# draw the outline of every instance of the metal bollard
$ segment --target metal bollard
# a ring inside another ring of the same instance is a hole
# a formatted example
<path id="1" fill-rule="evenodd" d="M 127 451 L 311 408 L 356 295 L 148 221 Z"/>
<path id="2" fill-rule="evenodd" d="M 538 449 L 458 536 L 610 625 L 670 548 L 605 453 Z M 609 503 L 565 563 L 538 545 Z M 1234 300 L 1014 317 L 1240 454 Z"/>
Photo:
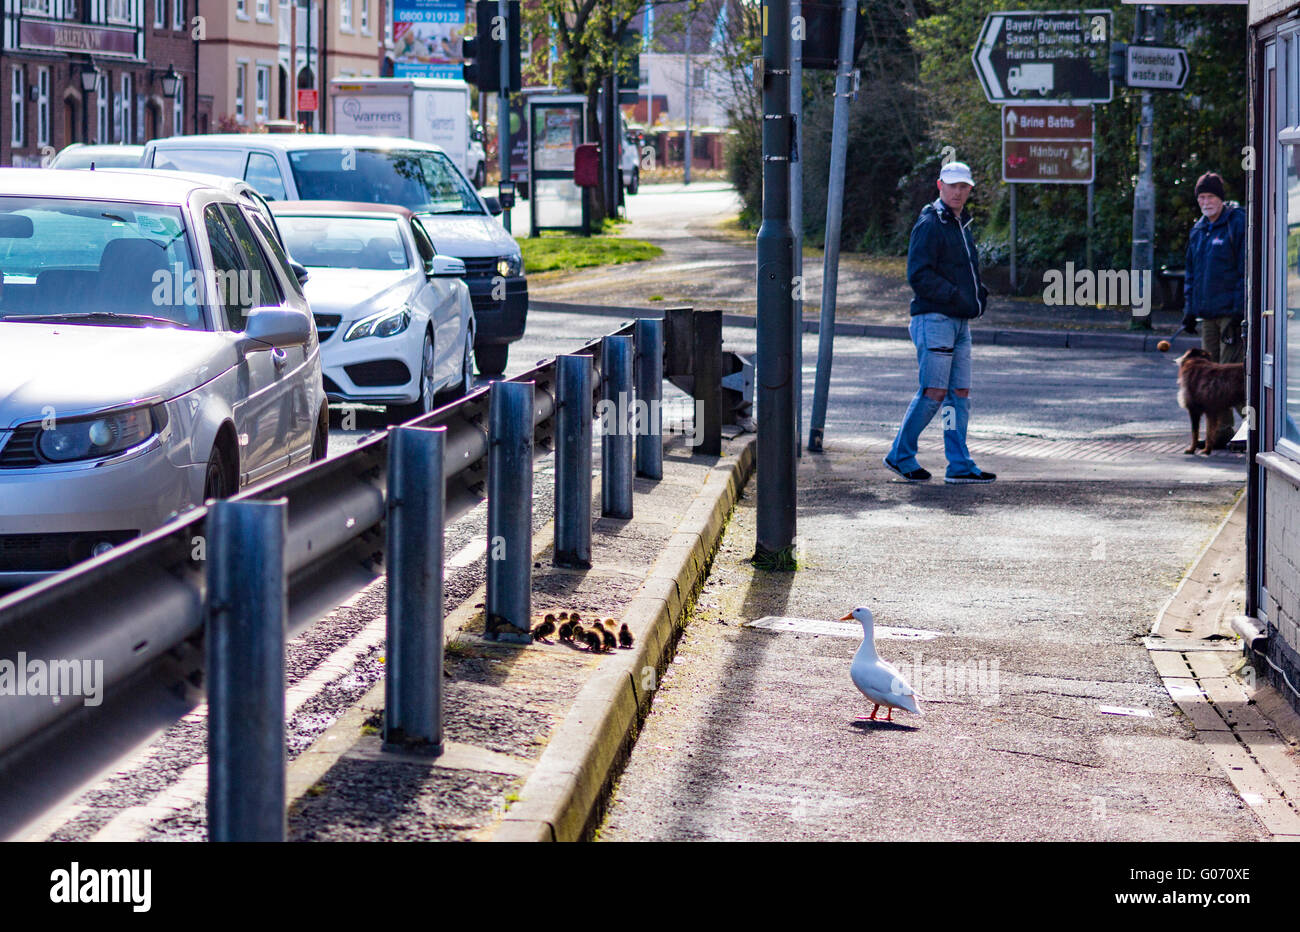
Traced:
<path id="1" fill-rule="evenodd" d="M 602 341 L 602 397 L 600 405 L 602 412 L 602 516 L 629 519 L 633 517 L 633 440 L 629 423 L 634 400 L 632 376 L 633 349 L 631 336 L 607 336 Z M 615 422 L 612 430 L 608 429 L 610 415 Z"/>
<path id="2" fill-rule="evenodd" d="M 661 319 L 641 318 L 635 322 L 636 363 L 635 370 L 637 409 L 641 413 L 636 436 L 635 462 L 637 475 L 656 480 L 663 479 L 662 400 L 664 339 L 664 323 Z"/>
<path id="3" fill-rule="evenodd" d="M 694 317 L 694 330 L 693 361 L 694 385 L 693 396 L 697 403 L 697 410 L 703 409 L 703 423 L 695 424 L 696 438 L 700 442 L 694 452 L 706 456 L 721 456 L 722 399 L 721 382 L 722 311 L 696 311 Z"/>
<path id="4" fill-rule="evenodd" d="M 387 644 L 384 743 L 404 750 L 417 743 L 435 755 L 442 753 L 443 587 L 443 534 L 445 507 L 444 457 L 446 428 L 395 427 L 389 433 L 387 488 Z"/>
<path id="5" fill-rule="evenodd" d="M 587 568 L 591 567 L 592 419 L 592 358 L 585 355 L 562 355 L 557 357 L 556 484 L 554 565 Z"/>
<path id="6" fill-rule="evenodd" d="M 284 652 L 287 599 L 284 563 L 287 499 L 269 501 L 216 501 L 206 518 L 209 538 L 207 577 L 208 806 L 208 835 L 214 842 L 284 841 L 286 777 Z"/>
<path id="7" fill-rule="evenodd" d="M 490 388 L 488 495 L 488 546 L 486 611 L 488 635 L 500 640 L 522 643 L 530 642 L 531 604 L 534 399 L 534 382 L 497 381 Z"/>

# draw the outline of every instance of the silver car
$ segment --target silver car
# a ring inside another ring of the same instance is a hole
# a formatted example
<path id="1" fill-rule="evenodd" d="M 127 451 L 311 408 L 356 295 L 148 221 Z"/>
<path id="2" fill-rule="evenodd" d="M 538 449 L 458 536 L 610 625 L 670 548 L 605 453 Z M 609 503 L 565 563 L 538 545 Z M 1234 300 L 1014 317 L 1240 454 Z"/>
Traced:
<path id="1" fill-rule="evenodd" d="M 177 176 L 0 169 L 0 587 L 30 581 L 129 540 L 204 502 L 327 453 L 328 425 L 317 334 L 300 284 L 263 215 L 226 191 Z"/>

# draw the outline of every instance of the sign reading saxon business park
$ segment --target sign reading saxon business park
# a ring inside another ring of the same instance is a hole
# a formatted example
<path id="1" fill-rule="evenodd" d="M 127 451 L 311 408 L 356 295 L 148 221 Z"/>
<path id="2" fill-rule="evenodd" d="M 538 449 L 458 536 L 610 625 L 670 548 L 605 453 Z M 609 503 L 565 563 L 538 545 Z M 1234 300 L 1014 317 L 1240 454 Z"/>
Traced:
<path id="1" fill-rule="evenodd" d="M 1012 104 L 1031 102 L 1081 105 L 1108 102 L 1112 99 L 1112 86 L 1109 74 L 1109 52 L 1112 35 L 1112 13 L 1108 10 L 1084 10 L 1076 11 L 1019 11 L 992 13 L 987 15 L 971 58 L 987 98 L 991 103 Z"/>

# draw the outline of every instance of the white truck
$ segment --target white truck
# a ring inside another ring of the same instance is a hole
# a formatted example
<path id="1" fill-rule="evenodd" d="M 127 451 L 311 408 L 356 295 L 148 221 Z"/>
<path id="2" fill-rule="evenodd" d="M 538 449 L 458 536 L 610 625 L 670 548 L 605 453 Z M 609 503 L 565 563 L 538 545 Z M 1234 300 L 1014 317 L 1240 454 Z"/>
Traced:
<path id="1" fill-rule="evenodd" d="M 1035 62 L 1009 68 L 1007 79 L 1008 90 L 1014 95 L 1018 96 L 1022 90 L 1030 90 L 1037 89 L 1040 95 L 1045 96 L 1054 89 L 1054 64 L 1050 62 Z"/>
<path id="2" fill-rule="evenodd" d="M 332 133 L 407 138 L 440 146 L 478 188 L 486 182 L 486 157 L 479 128 L 471 119 L 469 110 L 470 88 L 465 81 L 427 78 L 336 78 L 331 81 Z"/>

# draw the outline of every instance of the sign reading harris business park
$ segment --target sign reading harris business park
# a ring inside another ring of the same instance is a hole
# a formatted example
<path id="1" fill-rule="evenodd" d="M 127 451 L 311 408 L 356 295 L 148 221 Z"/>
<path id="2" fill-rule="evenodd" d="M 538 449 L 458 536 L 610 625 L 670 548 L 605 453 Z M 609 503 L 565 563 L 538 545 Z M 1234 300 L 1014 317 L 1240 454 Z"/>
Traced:
<path id="1" fill-rule="evenodd" d="M 461 41 L 466 31 L 467 16 L 465 0 L 392 0 L 394 51 L 394 77 L 427 77 L 459 80 L 463 78 L 463 62 Z"/>
<path id="2" fill-rule="evenodd" d="M 136 29 L 96 26 L 74 23 L 60 23 L 23 19 L 19 26 L 19 44 L 24 49 L 84 52 L 98 55 L 137 58 L 137 34 Z"/>

